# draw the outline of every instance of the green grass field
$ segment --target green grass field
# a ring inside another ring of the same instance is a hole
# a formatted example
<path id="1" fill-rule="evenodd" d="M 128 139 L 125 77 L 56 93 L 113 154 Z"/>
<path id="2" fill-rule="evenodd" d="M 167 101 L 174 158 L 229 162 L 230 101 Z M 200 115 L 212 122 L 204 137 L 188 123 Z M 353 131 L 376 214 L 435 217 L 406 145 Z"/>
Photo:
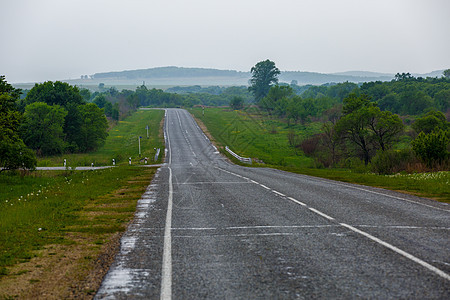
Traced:
<path id="1" fill-rule="evenodd" d="M 243 111 L 233 111 L 228 109 L 216 108 L 207 108 L 203 116 L 201 109 L 195 109 L 189 110 L 193 115 L 204 123 L 208 130 L 215 139 L 218 144 L 223 147 L 228 146 L 235 152 L 241 156 L 255 158 L 262 161 L 267 165 L 274 165 L 290 167 L 308 167 L 313 165 L 313 160 L 299 153 L 295 148 L 290 146 L 288 142 L 288 132 L 293 129 L 300 139 L 303 139 L 319 132 L 321 124 L 317 123 L 313 123 L 306 126 L 298 124 L 289 126 L 255 110 Z"/>
<path id="2" fill-rule="evenodd" d="M 63 160 L 66 159 L 68 166 L 90 166 L 92 162 L 96 166 L 105 166 L 112 165 L 112 159 L 115 159 L 116 164 L 128 164 L 128 158 L 131 157 L 133 164 L 139 163 L 140 158 L 147 157 L 150 159 L 148 163 L 155 163 L 153 160 L 155 153 L 154 148 L 164 148 L 163 139 L 160 135 L 160 127 L 161 121 L 164 116 L 164 110 L 139 110 L 129 117 L 120 122 L 108 132 L 109 135 L 104 145 L 95 152 L 78 154 L 70 154 L 41 158 L 38 161 L 38 166 L 63 166 Z M 139 157 L 139 136 L 141 136 L 141 156 Z M 149 137 L 147 140 L 147 133 L 146 126 L 149 125 Z M 161 156 L 157 162 L 161 161 Z"/>
<path id="3" fill-rule="evenodd" d="M 62 165 L 62 159 L 66 158 L 69 166 L 89 165 L 93 161 L 97 165 L 108 165 L 114 156 L 118 164 L 115 168 L 86 171 L 76 171 L 66 170 L 58 171 L 4 172 L 0 173 L 0 290 L 9 291 L 16 280 L 40 270 L 32 268 L 24 271 L 20 269 L 22 264 L 36 261 L 36 268 L 45 268 L 49 257 L 41 257 L 42 251 L 48 247 L 58 249 L 57 257 L 70 257 L 76 253 L 85 253 L 81 260 L 70 260 L 75 274 L 69 277 L 76 281 L 86 275 L 101 252 L 101 247 L 114 235 L 125 230 L 127 224 L 133 217 L 137 203 L 154 175 L 156 168 L 140 168 L 138 157 L 138 136 L 142 136 L 141 144 L 142 156 L 154 157 L 154 148 L 161 148 L 161 154 L 164 153 L 164 140 L 161 128 L 164 113 L 161 109 L 149 111 L 138 111 L 111 129 L 105 145 L 96 152 L 40 159 L 39 165 Z M 26 284 L 37 284 L 39 279 L 26 280 Z M 133 157 L 133 166 L 128 166 L 128 156 Z M 145 125 L 149 125 L 149 139 L 146 138 Z M 8 296 L 0 292 L 0 298 Z M 50 263 L 58 263 L 57 259 Z M 29 290 L 32 286 L 23 288 Z"/>
<path id="4" fill-rule="evenodd" d="M 265 164 L 252 164 L 258 167 L 263 166 L 277 168 L 292 172 L 341 181 L 391 189 L 434 199 L 444 202 L 450 202 L 450 172 L 440 172 L 416 174 L 399 174 L 390 176 L 359 172 L 346 169 L 316 169 L 312 160 L 288 145 L 287 134 L 291 128 L 302 139 L 320 132 L 320 123 L 309 124 L 305 126 L 301 125 L 289 126 L 285 123 L 268 118 L 256 110 L 236 111 L 220 108 L 207 108 L 203 117 L 201 109 L 193 109 L 189 111 L 204 124 L 217 143 L 223 147 L 227 145 L 235 152 L 241 156 L 261 159 Z M 233 157 L 229 156 L 232 160 L 237 163 Z"/>

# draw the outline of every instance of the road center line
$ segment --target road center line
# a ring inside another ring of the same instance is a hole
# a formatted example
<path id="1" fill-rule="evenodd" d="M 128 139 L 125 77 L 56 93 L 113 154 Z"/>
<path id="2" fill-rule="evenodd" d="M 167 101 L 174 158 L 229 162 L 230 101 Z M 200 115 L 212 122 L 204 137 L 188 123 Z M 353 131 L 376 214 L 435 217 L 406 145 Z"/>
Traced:
<path id="1" fill-rule="evenodd" d="M 380 239 L 369 234 L 350 225 L 344 223 L 340 223 L 340 225 L 349 229 L 370 239 L 378 243 L 411 260 L 421 265 L 431 271 L 437 274 L 445 279 L 450 280 L 450 275 L 420 259 L 394 246 Z"/>
<path id="2" fill-rule="evenodd" d="M 441 270 L 418 258 L 374 236 L 345 223 L 340 223 L 338 224 L 373 241 L 407 258 L 431 271 L 445 279 L 450 280 L 450 275 Z M 323 213 L 318 210 L 311 207 L 305 205 L 308 209 L 317 214 L 330 220 L 331 221 L 335 221 L 335 219 L 328 215 Z M 284 197 L 296 203 L 301 204 L 297 200 L 291 197 Z M 385 196 L 390 196 L 368 190 L 362 189 L 361 190 L 374 193 L 376 194 L 380 194 Z M 260 183 L 256 183 L 259 185 L 267 189 L 269 189 L 268 187 Z M 238 175 L 234 173 L 229 171 L 225 171 L 228 173 L 234 175 Z M 407 200 L 397 197 L 391 196 L 389 197 L 396 198 L 403 200 Z M 359 187 L 355 189 L 360 189 Z M 218 168 L 222 170 L 224 169 Z"/>

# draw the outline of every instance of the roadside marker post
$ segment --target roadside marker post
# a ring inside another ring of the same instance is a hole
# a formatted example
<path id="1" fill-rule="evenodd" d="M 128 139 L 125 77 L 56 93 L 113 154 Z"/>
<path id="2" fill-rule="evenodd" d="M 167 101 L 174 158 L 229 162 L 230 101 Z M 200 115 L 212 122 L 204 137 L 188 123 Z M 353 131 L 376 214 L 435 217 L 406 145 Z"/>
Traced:
<path id="1" fill-rule="evenodd" d="M 148 129 L 149 131 L 149 127 L 147 124 L 146 128 L 147 134 L 147 140 L 149 138 L 149 134 Z"/>
<path id="2" fill-rule="evenodd" d="M 112 159 L 112 165 L 115 166 L 115 159 Z"/>
<path id="3" fill-rule="evenodd" d="M 140 141 L 142 137 L 140 135 L 138 139 L 139 145 L 139 158 L 141 155 L 141 145 Z"/>
<path id="4" fill-rule="evenodd" d="M 129 165 L 131 165 L 131 157 L 129 157 Z"/>

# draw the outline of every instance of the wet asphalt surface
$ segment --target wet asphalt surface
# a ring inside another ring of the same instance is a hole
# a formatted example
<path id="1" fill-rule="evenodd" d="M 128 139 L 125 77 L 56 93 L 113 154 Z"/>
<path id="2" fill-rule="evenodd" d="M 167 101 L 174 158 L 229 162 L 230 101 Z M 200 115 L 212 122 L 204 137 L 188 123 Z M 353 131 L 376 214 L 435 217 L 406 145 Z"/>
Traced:
<path id="1" fill-rule="evenodd" d="M 97 299 L 280 299 L 355 299 L 364 298 L 387 299 L 450 299 L 450 207 L 443 203 L 384 190 L 332 181 L 265 168 L 248 168 L 230 164 L 219 154 L 186 111 L 177 109 L 168 109 L 166 115 L 166 164 L 161 167 L 139 203 L 134 221 L 121 240 L 121 250 L 96 295 Z M 166 232 L 169 202 L 172 206 L 169 239 Z M 162 258 L 170 252 L 169 269 L 162 278 L 162 268 L 168 268 L 168 262 Z M 162 285 L 169 292 L 161 296 Z"/>

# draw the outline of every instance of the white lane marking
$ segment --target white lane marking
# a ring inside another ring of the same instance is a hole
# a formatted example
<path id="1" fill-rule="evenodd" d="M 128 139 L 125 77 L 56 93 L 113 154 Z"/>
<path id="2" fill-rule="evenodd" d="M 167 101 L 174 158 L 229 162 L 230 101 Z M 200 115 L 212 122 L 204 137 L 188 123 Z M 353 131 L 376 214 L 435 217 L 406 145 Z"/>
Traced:
<path id="1" fill-rule="evenodd" d="M 206 230 L 204 231 L 211 230 L 232 230 L 253 229 L 282 229 L 287 228 L 285 229 L 296 228 L 322 228 L 335 227 L 339 227 L 339 225 L 330 225 L 325 225 L 272 225 L 263 225 L 257 226 L 259 225 L 253 226 L 240 226 L 222 227 L 224 228 L 216 227 L 203 227 L 205 228 L 200 227 L 178 228 L 172 228 L 173 231 L 178 230 L 184 230 L 201 231 Z"/>
<path id="2" fill-rule="evenodd" d="M 291 197 L 287 197 L 288 199 L 298 204 L 304 206 L 308 206 L 306 204 L 295 199 Z"/>
<path id="3" fill-rule="evenodd" d="M 335 219 L 331 217 L 326 214 L 319 211 L 311 207 L 308 207 L 308 209 L 325 218 L 330 220 L 334 220 Z"/>
<path id="4" fill-rule="evenodd" d="M 163 253 L 161 286 L 161 290 L 160 299 L 167 300 L 171 300 L 172 274 L 171 244 L 171 231 L 172 209 L 173 192 L 172 177 L 172 170 L 169 166 L 169 187 L 168 206 L 167 210 L 164 237 Z M 169 165 L 173 162 L 172 161 L 172 154 L 170 145 L 169 130 L 167 125 L 166 130 L 169 153 Z"/>
<path id="5" fill-rule="evenodd" d="M 168 167 L 169 171 L 169 189 L 168 206 L 167 211 L 165 228 L 164 237 L 163 258 L 162 267 L 161 292 L 160 299 L 165 300 L 170 300 L 172 295 L 171 296 L 172 278 L 172 268 L 171 245 L 171 234 L 172 212 L 173 189 L 172 180 L 172 171 L 170 167 Z"/>
<path id="6" fill-rule="evenodd" d="M 405 257 L 435 273 L 445 279 L 450 280 L 450 275 L 439 269 L 416 257 L 388 243 L 367 233 L 352 226 L 344 223 L 339 223 L 340 225 L 353 231 L 364 236 Z M 318 210 L 311 207 L 305 205 L 308 209 L 321 216 L 334 221 L 335 219 L 323 213 Z M 290 197 L 285 197 L 291 200 L 295 200 L 294 202 L 298 203 L 298 201 Z M 374 192 L 372 193 L 380 194 L 385 196 L 389 196 L 381 193 Z M 269 188 L 261 184 L 258 184 L 265 188 L 270 189 Z M 365 191 L 372 192 L 371 190 L 360 189 Z M 390 197 L 397 198 L 402 200 L 404 199 L 392 196 Z M 237 175 L 232 172 L 227 172 L 234 175 Z M 411 201 L 415 203 L 417 202 Z"/>
<path id="7" fill-rule="evenodd" d="M 169 133 L 168 124 L 169 120 L 168 122 L 168 118 L 167 109 L 166 112 L 166 116 L 167 114 L 166 121 L 167 119 L 167 124 L 165 132 L 165 137 L 167 140 L 167 141 L 168 147 L 167 145 L 169 156 L 169 166 L 172 162 L 172 153 L 170 145 Z M 172 123 L 173 125 L 173 122 Z"/>
<path id="8" fill-rule="evenodd" d="M 437 274 L 445 279 L 450 280 L 450 275 L 420 259 L 394 246 L 382 240 L 371 235 L 352 226 L 344 223 L 340 223 L 340 225 L 349 229 L 370 239 L 378 243 L 411 260 L 421 265 L 431 271 Z"/>
<path id="9" fill-rule="evenodd" d="M 442 208 L 415 201 L 404 198 L 391 195 L 379 192 L 374 191 L 367 189 L 351 185 L 341 184 L 343 183 L 334 182 L 331 180 L 321 180 L 320 178 L 306 175 L 303 176 L 313 177 L 315 181 L 321 182 L 328 183 L 349 188 L 353 189 L 360 190 L 374 194 L 375 194 L 395 199 L 412 203 L 416 204 L 447 212 L 450 212 L 450 210 Z M 444 205 L 448 205 L 446 204 L 441 204 Z M 303 174 L 298 174 L 301 175 Z"/>
<path id="10" fill-rule="evenodd" d="M 229 182 L 223 181 L 225 182 L 193 182 L 177 183 L 174 184 L 178 185 L 194 185 L 201 184 L 199 185 L 206 184 L 250 184 L 250 182 Z"/>
<path id="11" fill-rule="evenodd" d="M 268 190 L 272 190 L 270 188 L 264 185 L 259 183 L 260 186 Z"/>
<path id="12" fill-rule="evenodd" d="M 275 190 L 272 190 L 274 193 L 279 195 L 283 197 L 285 197 L 285 195 L 284 194 L 279 192 Z"/>
<path id="13" fill-rule="evenodd" d="M 177 235 L 173 237 L 176 238 L 195 238 L 214 237 L 240 237 L 259 236 L 287 236 L 300 235 L 300 233 L 253 233 L 255 234 L 250 233 L 248 234 L 225 234 L 205 235 L 196 235 L 198 236 L 190 235 Z"/>

